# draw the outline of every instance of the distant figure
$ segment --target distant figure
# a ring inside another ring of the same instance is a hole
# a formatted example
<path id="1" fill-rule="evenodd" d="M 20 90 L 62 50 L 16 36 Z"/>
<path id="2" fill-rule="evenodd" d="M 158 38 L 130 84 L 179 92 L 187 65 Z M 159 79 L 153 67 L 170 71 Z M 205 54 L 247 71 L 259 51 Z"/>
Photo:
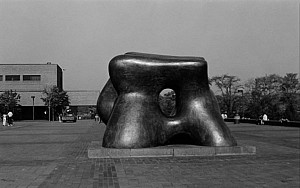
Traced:
<path id="1" fill-rule="evenodd" d="M 7 122 L 7 115 L 5 114 L 3 114 L 3 126 L 6 126 Z"/>
<path id="2" fill-rule="evenodd" d="M 263 121 L 268 121 L 268 118 L 266 114 L 264 114 L 263 117 Z"/>
<path id="3" fill-rule="evenodd" d="M 8 121 L 8 126 L 13 126 L 13 119 L 12 118 L 13 114 L 10 110 L 10 112 L 8 112 L 7 123 Z"/>
<path id="4" fill-rule="evenodd" d="M 224 119 L 227 119 L 227 114 L 225 112 L 224 117 Z"/>
<path id="5" fill-rule="evenodd" d="M 225 119 L 225 115 L 222 113 L 221 115 L 222 119 Z"/>
<path id="6" fill-rule="evenodd" d="M 234 124 L 239 124 L 240 122 L 240 117 L 238 113 L 234 116 Z"/>
<path id="7" fill-rule="evenodd" d="M 258 123 L 256 124 L 261 125 L 265 124 L 264 123 L 263 120 L 263 116 L 261 114 L 258 118 Z"/>
<path id="8" fill-rule="evenodd" d="M 98 119 L 100 119 L 98 114 L 96 114 L 95 117 L 95 121 L 99 123 L 100 123 L 100 120 Z"/>
<path id="9" fill-rule="evenodd" d="M 58 118 L 59 116 L 59 122 L 62 122 L 62 114 L 59 114 Z"/>
<path id="10" fill-rule="evenodd" d="M 280 120 L 280 122 L 284 125 L 288 122 L 290 121 L 285 117 L 282 117 Z"/>

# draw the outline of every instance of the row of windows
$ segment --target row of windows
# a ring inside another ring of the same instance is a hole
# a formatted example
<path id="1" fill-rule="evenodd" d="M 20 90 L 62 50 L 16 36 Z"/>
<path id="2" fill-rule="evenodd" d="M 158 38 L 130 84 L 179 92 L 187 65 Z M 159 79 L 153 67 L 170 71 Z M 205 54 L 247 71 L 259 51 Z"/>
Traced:
<path id="1" fill-rule="evenodd" d="M 41 75 L 23 75 L 23 81 L 41 81 Z M 5 75 L 5 81 L 20 81 L 21 76 L 19 75 Z M 3 81 L 3 75 L 0 75 L 0 81 Z"/>

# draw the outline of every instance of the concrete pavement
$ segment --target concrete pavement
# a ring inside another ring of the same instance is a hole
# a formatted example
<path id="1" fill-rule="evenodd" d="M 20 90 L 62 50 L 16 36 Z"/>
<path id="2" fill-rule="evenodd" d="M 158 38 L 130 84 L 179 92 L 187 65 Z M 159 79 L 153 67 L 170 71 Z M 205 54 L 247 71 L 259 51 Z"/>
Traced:
<path id="1" fill-rule="evenodd" d="M 102 141 L 105 124 L 98 124 L 91 120 L 83 120 L 75 123 L 65 123 L 41 121 L 27 122 L 15 122 L 15 127 L 0 127 L 0 188 L 33 187 L 89 187 L 93 188 L 100 187 L 185 187 L 293 187 L 300 187 L 299 178 L 300 128 L 262 126 L 247 124 L 240 124 L 236 125 L 228 123 L 230 129 L 240 145 L 251 145 L 257 147 L 257 155 L 243 156 L 186 157 L 128 158 L 102 159 L 88 159 L 87 154 L 88 145 L 93 141 Z"/>

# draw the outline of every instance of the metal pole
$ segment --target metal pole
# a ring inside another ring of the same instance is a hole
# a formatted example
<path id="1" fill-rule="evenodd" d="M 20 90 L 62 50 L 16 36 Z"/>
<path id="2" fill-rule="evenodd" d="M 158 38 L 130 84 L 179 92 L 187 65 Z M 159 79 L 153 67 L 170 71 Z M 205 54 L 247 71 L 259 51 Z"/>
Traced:
<path id="1" fill-rule="evenodd" d="M 242 116 L 243 118 L 244 116 L 244 95 L 243 94 L 244 94 L 242 89 Z"/>
<path id="2" fill-rule="evenodd" d="M 34 102 L 35 96 L 31 96 L 31 97 L 33 100 L 33 120 L 35 120 L 34 113 Z"/>
<path id="3" fill-rule="evenodd" d="M 50 101 L 52 100 L 49 99 L 48 107 L 49 109 L 49 113 L 48 111 L 49 115 L 49 121 L 51 121 L 51 114 L 50 116 L 51 112 L 51 108 L 50 105 L 51 107 Z"/>
<path id="4" fill-rule="evenodd" d="M 33 100 L 33 120 L 35 120 L 34 115 L 35 115 L 34 112 L 34 97 Z"/>
<path id="5" fill-rule="evenodd" d="M 244 102 L 243 91 L 245 90 L 240 90 L 242 89 L 238 90 L 238 93 L 241 93 L 241 104 L 240 104 L 242 109 L 242 113 L 241 111 L 242 115 L 241 113 L 242 117 L 244 117 Z M 240 112 L 239 111 L 239 113 L 240 113 Z"/>

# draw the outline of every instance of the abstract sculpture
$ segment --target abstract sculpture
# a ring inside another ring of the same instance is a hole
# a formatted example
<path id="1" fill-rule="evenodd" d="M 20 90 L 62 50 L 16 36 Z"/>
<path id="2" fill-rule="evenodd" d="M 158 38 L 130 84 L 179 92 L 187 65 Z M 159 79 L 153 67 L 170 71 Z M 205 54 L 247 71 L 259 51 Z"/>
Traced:
<path id="1" fill-rule="evenodd" d="M 169 144 L 170 139 L 179 134 L 183 134 L 188 135 L 194 145 L 211 146 L 235 146 L 236 142 L 222 118 L 220 114 L 217 102 L 208 85 L 207 64 L 203 57 L 183 57 L 159 55 L 139 53 L 127 53 L 114 57 L 109 64 L 109 70 L 110 78 L 101 92 L 97 104 L 97 109 L 100 116 L 103 121 L 107 126 L 103 139 L 103 147 L 112 148 L 142 148 L 166 145 Z M 159 106 L 158 99 L 159 93 L 166 88 L 174 90 L 176 94 L 176 112 L 174 116 L 170 117 L 163 114 Z"/>

